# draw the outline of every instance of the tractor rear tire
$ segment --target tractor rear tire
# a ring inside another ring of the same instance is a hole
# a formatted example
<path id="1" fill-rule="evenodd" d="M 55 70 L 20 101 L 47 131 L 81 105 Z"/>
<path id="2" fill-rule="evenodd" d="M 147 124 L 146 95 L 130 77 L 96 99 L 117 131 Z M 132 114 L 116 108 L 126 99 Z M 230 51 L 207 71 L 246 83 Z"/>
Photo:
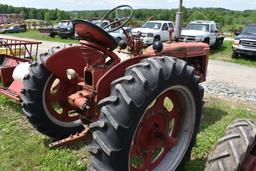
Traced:
<path id="1" fill-rule="evenodd" d="M 256 124 L 254 121 L 250 120 L 244 120 L 238 119 L 226 129 L 225 134 L 225 136 L 219 140 L 209 155 L 206 165 L 205 171 L 238 171 L 242 170 L 243 163 L 247 160 L 251 152 L 255 146 L 256 144 Z"/>
<path id="2" fill-rule="evenodd" d="M 187 65 L 184 61 L 168 57 L 155 57 L 146 59 L 126 69 L 125 76 L 114 81 L 111 85 L 111 95 L 99 102 L 99 107 L 101 112 L 98 120 L 90 125 L 93 137 L 93 143 L 86 148 L 92 153 L 91 163 L 88 167 L 88 170 L 106 171 L 111 170 L 117 171 L 150 170 L 154 169 L 163 171 L 176 170 L 180 170 L 186 161 L 190 159 L 191 151 L 196 139 L 200 121 L 202 106 L 202 90 L 200 90 L 198 85 L 199 79 L 193 75 L 194 68 Z M 140 163 L 134 166 L 134 161 L 136 164 L 136 155 L 132 152 L 145 142 L 146 149 L 143 154 L 145 162 Z M 166 126 L 171 127 L 171 131 L 156 133 L 150 128 L 156 128 L 157 130 L 163 127 L 165 131 Z M 162 148 L 151 162 L 151 158 L 145 158 L 145 152 L 149 156 L 153 156 L 153 152 L 157 152 L 158 146 Z M 173 105 L 172 109 L 167 109 L 165 100 L 170 97 Z M 177 145 L 170 145 L 172 136 L 177 138 Z M 152 134 L 152 136 L 145 136 L 144 140 L 141 136 L 142 129 L 146 129 L 146 135 Z M 171 115 L 176 115 L 175 120 L 170 121 Z M 169 125 L 171 121 L 175 122 L 171 126 Z M 162 137 L 168 137 L 169 141 Z M 138 139 L 142 139 L 142 141 L 134 141 Z M 155 142 L 155 146 L 149 144 Z M 169 123 L 162 125 L 158 123 Z M 149 153 L 148 149 L 152 150 Z"/>
<path id="3" fill-rule="evenodd" d="M 42 133 L 54 139 L 61 139 L 76 133 L 84 130 L 84 128 L 81 124 L 80 117 L 76 115 L 76 119 L 67 117 L 64 121 L 54 117 L 50 110 L 47 105 L 47 101 L 45 97 L 46 95 L 46 87 L 50 84 L 50 80 L 54 77 L 46 68 L 40 61 L 39 62 L 35 62 L 31 64 L 29 69 L 30 73 L 25 76 L 23 84 L 25 86 L 21 92 L 21 97 L 22 103 L 21 101 L 22 108 L 32 126 Z M 40 60 L 45 60 L 45 58 L 53 53 L 57 50 L 60 50 L 59 46 L 58 48 L 52 48 L 49 52 L 41 56 Z M 55 82 L 51 84 L 56 84 Z M 67 102 L 62 102 L 65 104 Z M 52 104 L 53 106 L 57 104 Z M 56 89 L 53 91 L 57 91 Z M 72 121 L 68 120 L 71 119 Z"/>

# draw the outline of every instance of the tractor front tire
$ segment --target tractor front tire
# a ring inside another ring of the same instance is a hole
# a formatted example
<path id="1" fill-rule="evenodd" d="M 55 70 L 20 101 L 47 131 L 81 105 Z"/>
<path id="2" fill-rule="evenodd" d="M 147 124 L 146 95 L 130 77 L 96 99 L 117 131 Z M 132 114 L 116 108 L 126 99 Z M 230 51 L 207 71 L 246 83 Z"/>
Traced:
<path id="1" fill-rule="evenodd" d="M 111 83 L 111 95 L 99 102 L 100 112 L 99 120 L 89 125 L 92 132 L 93 142 L 86 148 L 92 153 L 91 163 L 88 167 L 89 170 L 106 171 L 110 170 L 119 171 L 128 171 L 159 170 L 163 171 L 176 170 L 180 170 L 186 161 L 190 159 L 191 151 L 195 141 L 199 126 L 202 107 L 202 99 L 198 83 L 198 78 L 194 76 L 193 72 L 194 68 L 187 65 L 184 61 L 168 57 L 153 57 L 140 61 L 142 62 L 126 68 L 125 75 Z"/>
<path id="2" fill-rule="evenodd" d="M 29 121 L 33 126 L 35 128 L 40 132 L 54 139 L 59 139 L 64 138 L 70 135 L 75 133 L 80 132 L 84 129 L 78 116 L 76 118 L 62 117 L 62 114 L 60 110 L 64 113 L 65 109 L 61 109 L 60 105 L 59 103 L 66 105 L 65 101 L 59 102 L 48 101 L 45 96 L 56 97 L 52 92 L 59 93 L 66 88 L 62 86 L 57 86 L 61 83 L 60 79 L 58 84 L 56 81 L 57 79 L 53 80 L 54 76 L 46 68 L 41 62 L 35 62 L 31 64 L 30 69 L 30 73 L 24 77 L 24 87 L 21 93 L 22 103 L 21 101 L 22 108 L 27 117 Z M 51 87 L 50 83 L 54 85 L 55 84 L 55 88 L 53 85 L 53 90 L 46 95 L 46 87 Z"/>
<path id="3" fill-rule="evenodd" d="M 246 170 L 243 167 L 253 149 L 255 148 L 256 142 L 256 124 L 254 121 L 246 119 L 244 120 L 238 119 L 226 129 L 224 137 L 220 139 L 219 140 L 209 155 L 206 165 L 205 171 L 235 171 Z"/>

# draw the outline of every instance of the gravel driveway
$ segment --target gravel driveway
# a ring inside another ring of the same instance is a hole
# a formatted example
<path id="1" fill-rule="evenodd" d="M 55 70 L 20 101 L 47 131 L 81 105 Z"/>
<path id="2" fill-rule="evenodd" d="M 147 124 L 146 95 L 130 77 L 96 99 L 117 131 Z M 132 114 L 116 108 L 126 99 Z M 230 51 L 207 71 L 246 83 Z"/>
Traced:
<path id="1" fill-rule="evenodd" d="M 214 61 L 210 60 L 208 69 L 207 80 L 206 82 L 202 84 L 205 88 L 206 92 L 212 94 L 219 96 L 223 96 L 229 98 L 239 98 L 248 101 L 252 101 L 256 102 L 256 68 L 244 66 L 242 65 L 231 63 L 220 61 Z"/>
<path id="2" fill-rule="evenodd" d="M 207 81 L 201 85 L 206 89 L 206 93 L 218 96 L 221 96 L 229 98 L 237 98 L 242 99 L 248 101 L 252 101 L 256 102 L 256 68 L 244 66 L 242 65 L 236 64 L 220 61 L 216 61 L 210 60 L 208 70 Z M 42 53 L 47 52 L 47 50 L 54 46 L 61 46 L 65 43 L 45 41 L 42 41 L 42 44 L 39 49 L 39 54 Z M 3 37 L 16 38 L 14 37 L 4 35 L 0 35 L 0 37 Z M 126 55 L 120 55 L 122 59 L 126 59 Z M 31 40 L 30 38 L 26 40 Z"/>

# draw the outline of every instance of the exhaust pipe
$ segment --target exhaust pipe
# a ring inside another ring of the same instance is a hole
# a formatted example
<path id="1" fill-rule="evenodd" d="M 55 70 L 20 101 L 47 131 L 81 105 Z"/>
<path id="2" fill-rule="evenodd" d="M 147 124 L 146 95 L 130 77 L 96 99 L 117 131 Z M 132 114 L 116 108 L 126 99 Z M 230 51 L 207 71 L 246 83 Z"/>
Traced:
<path id="1" fill-rule="evenodd" d="M 183 11 L 182 13 L 183 0 L 180 0 L 179 7 L 179 9 L 177 13 L 176 14 L 176 20 L 175 24 L 174 37 L 175 41 L 179 41 L 179 40 L 181 33 L 183 21 Z"/>

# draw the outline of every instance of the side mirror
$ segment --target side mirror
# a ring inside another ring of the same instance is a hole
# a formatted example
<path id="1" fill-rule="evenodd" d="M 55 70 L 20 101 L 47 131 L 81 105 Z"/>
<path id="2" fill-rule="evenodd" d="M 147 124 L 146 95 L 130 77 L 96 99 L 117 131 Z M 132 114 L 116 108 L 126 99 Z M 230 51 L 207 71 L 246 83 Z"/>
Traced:
<path id="1" fill-rule="evenodd" d="M 239 36 L 240 34 L 240 32 L 235 32 L 235 36 Z"/>
<path id="2" fill-rule="evenodd" d="M 218 30 L 214 30 L 214 33 L 218 33 Z"/>

